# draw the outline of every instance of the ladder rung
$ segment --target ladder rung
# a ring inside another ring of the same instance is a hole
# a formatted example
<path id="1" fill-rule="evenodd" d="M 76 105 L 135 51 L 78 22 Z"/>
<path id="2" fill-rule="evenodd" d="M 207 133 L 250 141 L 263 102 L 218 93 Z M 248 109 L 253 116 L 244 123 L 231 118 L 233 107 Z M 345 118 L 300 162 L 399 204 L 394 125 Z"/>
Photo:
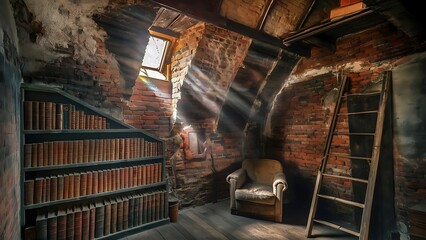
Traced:
<path id="1" fill-rule="evenodd" d="M 337 175 L 329 174 L 324 173 L 323 176 L 333 177 L 338 178 L 350 180 L 364 183 L 368 183 L 368 180 L 357 178 L 350 177 L 346 176 Z"/>
<path id="2" fill-rule="evenodd" d="M 360 233 L 354 231 L 338 225 L 333 223 L 321 220 L 313 219 L 315 222 L 331 227 L 345 232 L 353 235 L 359 237 L 360 235 Z"/>
<path id="3" fill-rule="evenodd" d="M 333 153 L 327 154 L 330 156 L 334 156 L 346 158 L 351 159 L 367 160 L 371 160 L 371 158 L 367 157 L 362 157 L 352 156 L 345 154 Z"/>
<path id="4" fill-rule="evenodd" d="M 342 132 L 333 132 L 334 135 L 352 135 L 367 136 L 373 136 L 376 134 L 374 133 L 358 133 Z"/>
<path id="5" fill-rule="evenodd" d="M 378 92 L 374 92 L 364 93 L 360 93 L 346 94 L 342 95 L 342 98 L 352 96 L 362 96 L 377 95 L 381 93 L 380 91 Z"/>
<path id="6" fill-rule="evenodd" d="M 364 208 L 364 204 L 348 200 L 331 196 L 321 194 L 317 194 L 317 196 L 322 198 L 332 200 L 343 203 L 349 205 L 355 206 L 360 208 Z"/>
<path id="7" fill-rule="evenodd" d="M 366 111 L 358 112 L 344 113 L 340 113 L 337 115 L 354 115 L 369 114 L 378 113 L 378 111 L 376 110 L 372 110 L 374 111 Z"/>

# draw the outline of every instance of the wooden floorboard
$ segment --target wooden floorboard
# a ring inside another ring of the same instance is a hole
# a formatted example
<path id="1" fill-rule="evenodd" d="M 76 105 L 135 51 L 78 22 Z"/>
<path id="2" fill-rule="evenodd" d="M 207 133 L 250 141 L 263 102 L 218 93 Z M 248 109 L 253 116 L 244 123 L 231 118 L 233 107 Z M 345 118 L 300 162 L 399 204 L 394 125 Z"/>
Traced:
<path id="1" fill-rule="evenodd" d="M 225 240 L 242 240 L 246 239 L 263 240 L 292 240 L 307 239 L 305 236 L 305 225 L 301 224 L 291 224 L 291 221 L 283 221 L 286 223 L 279 223 L 252 218 L 234 215 L 231 214 L 229 208 L 229 200 L 224 200 L 216 203 L 210 203 L 203 206 L 191 208 L 186 208 L 179 211 L 178 219 L 176 223 L 171 223 L 133 235 L 123 239 L 132 240 L 140 239 L 161 240 L 196 240 L 200 239 Z M 315 225 L 313 233 L 315 237 L 309 239 L 322 240 L 352 240 L 357 238 L 334 229 L 319 225 Z M 282 218 L 290 218 L 294 216 L 287 215 Z"/>

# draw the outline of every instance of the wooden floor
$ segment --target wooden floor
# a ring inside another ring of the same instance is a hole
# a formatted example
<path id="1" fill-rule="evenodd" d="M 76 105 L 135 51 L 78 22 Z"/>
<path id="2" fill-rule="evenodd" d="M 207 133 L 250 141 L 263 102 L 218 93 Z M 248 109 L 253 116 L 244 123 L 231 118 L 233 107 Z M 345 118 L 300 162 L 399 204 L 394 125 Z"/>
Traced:
<path id="1" fill-rule="evenodd" d="M 267 240 L 284 239 L 292 240 L 305 239 L 305 230 L 306 218 L 303 224 L 297 223 L 297 221 L 283 221 L 286 223 L 278 223 L 249 218 L 240 216 L 231 215 L 229 209 L 229 200 L 207 204 L 203 206 L 191 208 L 186 208 L 179 211 L 178 221 L 175 223 L 171 223 L 136 234 L 123 239 L 130 240 L 144 239 L 155 240 L 175 240 L 226 239 L 237 240 L 246 239 L 263 239 Z M 315 236 L 309 239 L 321 240 L 330 239 L 342 240 L 357 239 L 340 231 L 320 225 L 315 225 L 313 233 Z"/>

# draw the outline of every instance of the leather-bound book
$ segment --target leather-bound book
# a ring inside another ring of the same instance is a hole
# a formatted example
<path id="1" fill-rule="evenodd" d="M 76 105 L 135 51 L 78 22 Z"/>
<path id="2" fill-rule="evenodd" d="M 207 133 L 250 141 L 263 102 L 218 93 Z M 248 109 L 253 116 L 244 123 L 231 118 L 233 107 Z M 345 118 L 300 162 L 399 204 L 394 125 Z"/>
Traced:
<path id="1" fill-rule="evenodd" d="M 166 218 L 165 210 L 166 208 L 165 196 L 165 192 L 163 190 L 160 194 L 160 218 L 162 219 Z"/>
<path id="2" fill-rule="evenodd" d="M 114 160 L 118 159 L 116 157 L 116 143 L 115 139 L 109 139 L 110 143 L 110 160 Z"/>
<path id="3" fill-rule="evenodd" d="M 43 199 L 43 181 L 44 179 L 40 177 L 39 177 L 35 179 L 34 184 L 34 204 L 41 203 Z"/>
<path id="4" fill-rule="evenodd" d="M 59 141 L 58 144 L 58 163 L 59 165 L 63 165 L 64 163 L 64 143 L 63 141 Z"/>
<path id="5" fill-rule="evenodd" d="M 131 196 L 128 197 L 129 206 L 128 221 L 128 227 L 131 228 L 135 225 L 133 225 L 134 223 L 134 214 L 135 216 L 134 209 L 135 205 L 134 202 L 134 198 Z"/>
<path id="6" fill-rule="evenodd" d="M 120 139 L 113 139 L 115 142 L 115 158 L 113 159 L 118 160 L 119 160 L 121 155 L 120 152 Z"/>
<path id="7" fill-rule="evenodd" d="M 90 222 L 89 235 L 89 239 L 93 239 L 95 238 L 96 220 L 96 208 L 95 204 L 90 204 L 89 208 L 90 214 Z"/>
<path id="8" fill-rule="evenodd" d="M 137 166 L 137 186 L 141 186 L 142 184 L 142 166 Z"/>
<path id="9" fill-rule="evenodd" d="M 104 172 L 103 170 L 99 170 L 98 173 L 98 191 L 99 193 L 104 192 Z"/>
<path id="10" fill-rule="evenodd" d="M 65 210 L 60 210 L 58 211 L 57 222 L 57 228 L 58 240 L 66 240 L 67 224 L 67 215 Z"/>
<path id="11" fill-rule="evenodd" d="M 32 144 L 25 144 L 24 147 L 24 167 L 26 168 L 31 167 L 32 163 L 31 165 L 32 159 Z"/>
<path id="12" fill-rule="evenodd" d="M 47 143 L 48 147 L 48 164 L 46 164 L 50 166 L 54 165 L 54 144 L 53 142 L 49 142 Z"/>
<path id="13" fill-rule="evenodd" d="M 138 194 L 139 207 L 138 210 L 138 224 L 141 225 L 145 222 L 143 222 L 144 212 L 144 199 L 142 194 Z"/>
<path id="14" fill-rule="evenodd" d="M 69 180 L 68 197 L 70 198 L 74 198 L 74 192 L 75 194 L 74 185 L 74 176 L 76 175 L 72 174 L 69 174 Z"/>
<path id="15" fill-rule="evenodd" d="M 132 167 L 128 167 L 127 169 L 128 175 L 128 181 L 127 179 L 128 183 L 128 187 L 133 187 L 133 169 Z"/>
<path id="16" fill-rule="evenodd" d="M 76 129 L 76 109 L 74 105 L 70 105 L 70 129 Z"/>
<path id="17" fill-rule="evenodd" d="M 26 205 L 30 205 L 34 203 L 34 180 L 26 180 L 24 183 L 24 204 Z"/>
<path id="18" fill-rule="evenodd" d="M 123 197 L 123 230 L 128 229 L 129 227 L 129 201 L 127 197 L 125 197 L 127 196 Z"/>
<path id="19" fill-rule="evenodd" d="M 85 163 L 89 162 L 89 154 L 90 140 L 86 139 L 81 141 L 83 141 L 83 147 L 82 149 L 83 153 L 83 157 L 82 162 Z"/>
<path id="20" fill-rule="evenodd" d="M 155 195 L 155 220 L 159 220 L 160 219 L 160 215 L 161 211 L 160 212 L 161 206 L 161 193 L 159 192 L 158 191 Z"/>
<path id="21" fill-rule="evenodd" d="M 74 176 L 74 197 L 76 197 L 76 198 L 80 197 L 81 181 L 81 175 L 77 173 L 75 173 Z"/>
<path id="22" fill-rule="evenodd" d="M 142 168 L 142 185 L 146 185 L 147 183 L 147 165 L 143 165 Z"/>
<path id="23" fill-rule="evenodd" d="M 74 163 L 74 142 L 72 141 L 68 141 L 68 164 L 70 164 Z"/>
<path id="24" fill-rule="evenodd" d="M 31 143 L 31 167 L 37 167 L 38 165 L 38 145 L 37 143 L 33 143 L 32 145 Z"/>
<path id="25" fill-rule="evenodd" d="M 74 209 L 74 239 L 77 240 L 81 240 L 82 238 L 82 232 L 83 228 L 82 223 L 83 225 L 82 213 L 82 209 L 80 206 L 76 206 Z"/>
<path id="26" fill-rule="evenodd" d="M 133 197 L 134 201 L 134 208 L 133 212 L 134 214 L 133 221 L 133 225 L 134 227 L 139 225 L 139 197 L 138 195 L 134 195 Z"/>
<path id="27" fill-rule="evenodd" d="M 93 171 L 92 176 L 93 174 L 93 179 L 92 194 L 97 194 L 98 192 L 99 181 L 97 180 L 99 180 L 98 177 L 98 171 Z"/>
<path id="28" fill-rule="evenodd" d="M 80 122 L 80 111 L 76 110 L 75 112 L 74 110 L 74 122 L 75 120 L 74 125 L 74 129 L 80 129 L 80 124 L 79 126 Z"/>
<path id="29" fill-rule="evenodd" d="M 32 130 L 33 128 L 33 114 L 32 109 L 33 111 L 32 101 L 25 101 L 24 104 L 24 129 L 27 130 Z"/>
<path id="30" fill-rule="evenodd" d="M 45 213 L 41 213 L 37 215 L 36 220 L 36 239 L 39 240 L 45 240 L 48 238 L 47 221 L 47 216 Z"/>
<path id="31" fill-rule="evenodd" d="M 84 145 L 83 140 L 79 140 L 77 141 L 78 147 L 78 154 L 77 163 L 83 163 L 84 161 Z"/>
<path id="32" fill-rule="evenodd" d="M 146 157 L 145 152 L 145 142 L 144 138 L 141 138 L 140 141 L 140 153 L 141 157 Z"/>
<path id="33" fill-rule="evenodd" d="M 82 239 L 87 240 L 85 239 L 90 239 L 90 209 L 88 205 L 83 205 L 82 210 Z"/>
<path id="34" fill-rule="evenodd" d="M 112 187 L 112 181 L 113 179 L 112 174 L 113 170 L 109 169 L 111 170 L 107 170 L 107 191 L 111 191 L 113 190 Z"/>
<path id="35" fill-rule="evenodd" d="M 49 161 L 48 160 L 49 148 L 48 150 L 49 146 L 48 142 L 44 142 L 43 145 L 43 166 L 48 166 Z"/>
<path id="36" fill-rule="evenodd" d="M 58 190 L 58 178 L 56 176 L 52 176 L 50 179 L 50 201 L 55 201 L 57 200 Z"/>
<path id="37" fill-rule="evenodd" d="M 57 238 L 57 217 L 56 213 L 52 211 L 48 213 L 47 224 L 48 240 L 56 240 Z"/>
<path id="38" fill-rule="evenodd" d="M 70 190 L 69 192 L 70 182 L 70 176 L 66 174 L 65 176 L 64 174 L 64 179 L 63 194 L 63 199 L 67 199 L 69 198 L 69 194 Z"/>
<path id="39" fill-rule="evenodd" d="M 51 119 L 51 125 L 52 123 L 51 129 L 56 129 L 56 103 L 52 103 Z"/>
<path id="40" fill-rule="evenodd" d="M 105 117 L 102 117 L 102 129 L 107 129 L 108 128 L 107 125 L 107 121 Z"/>
<path id="41" fill-rule="evenodd" d="M 104 200 L 105 209 L 105 213 L 104 230 L 104 234 L 105 236 L 110 234 L 111 232 L 111 202 L 107 200 L 105 202 Z"/>
<path id="42" fill-rule="evenodd" d="M 45 130 L 45 120 L 46 122 L 45 115 L 45 102 L 39 102 L 39 112 L 38 110 L 39 116 L 39 122 L 38 120 L 39 125 L 38 129 L 41 130 Z"/>
<path id="43" fill-rule="evenodd" d="M 99 144 L 98 157 L 98 161 L 104 161 L 104 155 L 103 157 L 104 149 L 104 143 L 103 139 L 99 139 Z"/>
<path id="44" fill-rule="evenodd" d="M 53 165 L 59 165 L 59 142 L 55 141 L 54 143 L 53 141 Z"/>
<path id="45" fill-rule="evenodd" d="M 63 159 L 63 164 L 67 164 L 69 163 L 68 161 L 69 141 L 64 141 L 63 144 L 63 148 L 62 152 L 63 154 L 62 161 Z"/>
<path id="46" fill-rule="evenodd" d="M 101 202 L 97 202 L 96 205 L 96 213 L 95 232 L 95 236 L 96 238 L 104 236 L 104 232 L 105 216 L 105 207 Z"/>
<path id="47" fill-rule="evenodd" d="M 62 129 L 64 128 L 63 117 L 63 104 L 57 103 L 56 106 L 56 129 Z"/>
<path id="48" fill-rule="evenodd" d="M 123 202 L 122 198 L 118 198 L 117 201 L 117 231 L 119 231 L 123 230 L 123 220 L 124 212 Z"/>
<path id="49" fill-rule="evenodd" d="M 108 170 L 104 170 L 103 173 L 104 171 L 103 184 L 103 191 L 106 192 L 108 191 Z"/>
<path id="50" fill-rule="evenodd" d="M 143 222 L 144 224 L 148 222 L 148 194 L 146 193 L 144 194 L 143 195 Z"/>
<path id="51" fill-rule="evenodd" d="M 45 180 L 45 191 L 43 198 L 44 196 L 44 202 L 49 202 L 50 200 L 50 196 L 51 182 L 50 177 L 46 177 Z"/>
<path id="52" fill-rule="evenodd" d="M 125 187 L 125 170 L 124 168 L 120 168 L 120 189 L 124 189 Z"/>
<path id="53" fill-rule="evenodd" d="M 89 148 L 89 162 L 94 162 L 95 160 L 95 150 L 96 146 L 95 145 L 96 141 L 93 139 L 88 140 L 90 141 Z"/>
<path id="54" fill-rule="evenodd" d="M 130 157 L 130 140 L 129 138 L 125 138 L 124 141 L 124 159 L 129 159 Z"/>
<path id="55" fill-rule="evenodd" d="M 76 163 L 80 163 L 79 160 L 79 141 L 73 141 L 73 161 L 71 161 L 75 164 Z"/>
<path id="56" fill-rule="evenodd" d="M 105 145 L 104 149 L 105 155 L 103 156 L 105 156 L 104 160 L 108 161 L 111 160 L 111 139 L 105 139 L 104 142 L 105 140 Z"/>
<path id="57" fill-rule="evenodd" d="M 37 166 L 44 166 L 43 160 L 44 152 L 43 143 L 37 143 L 37 148 L 38 148 L 37 152 L 38 152 L 37 162 L 38 162 Z"/>
<path id="58" fill-rule="evenodd" d="M 152 195 L 150 192 L 147 196 L 147 221 L 150 222 L 152 221 L 152 205 L 153 207 L 152 200 Z"/>
<path id="59" fill-rule="evenodd" d="M 87 183 L 86 187 L 87 191 L 86 190 L 87 195 L 91 195 L 93 192 L 93 172 L 87 172 Z"/>
<path id="60" fill-rule="evenodd" d="M 111 201 L 111 222 L 110 231 L 111 233 L 115 233 L 117 230 L 117 201 L 113 198 Z"/>
<path id="61" fill-rule="evenodd" d="M 58 183 L 57 194 L 57 200 L 62 200 L 64 196 L 64 176 L 62 175 L 58 175 L 58 180 L 57 178 Z"/>
<path id="62" fill-rule="evenodd" d="M 46 102 L 45 105 L 45 129 L 48 130 L 52 130 L 52 102 Z"/>
<path id="63" fill-rule="evenodd" d="M 125 140 L 126 139 L 122 138 L 120 140 L 120 159 L 126 159 L 126 147 Z"/>
<path id="64" fill-rule="evenodd" d="M 152 164 L 148 164 L 147 166 L 146 164 L 147 170 L 147 184 L 151 184 L 152 182 L 152 174 L 151 176 L 152 172 Z"/>
<path id="65" fill-rule="evenodd" d="M 87 195 L 87 173 L 81 173 L 80 176 L 80 195 L 83 196 Z"/>
<path id="66" fill-rule="evenodd" d="M 74 239 L 75 233 L 74 235 L 75 225 L 75 216 L 74 212 L 72 208 L 68 208 L 66 212 L 67 212 L 67 229 L 66 236 L 67 234 L 67 239 Z"/>
<path id="67" fill-rule="evenodd" d="M 39 102 L 35 101 L 33 101 L 32 104 L 32 130 L 38 130 L 39 128 Z"/>

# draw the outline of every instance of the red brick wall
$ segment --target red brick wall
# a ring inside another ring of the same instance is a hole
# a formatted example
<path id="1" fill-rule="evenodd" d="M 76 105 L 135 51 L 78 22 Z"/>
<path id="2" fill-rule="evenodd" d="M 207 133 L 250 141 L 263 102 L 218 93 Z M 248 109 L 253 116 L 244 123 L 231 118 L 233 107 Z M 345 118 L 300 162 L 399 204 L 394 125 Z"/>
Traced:
<path id="1" fill-rule="evenodd" d="M 380 73 L 386 70 L 392 70 L 396 61 L 402 57 L 418 51 L 424 51 L 421 46 L 410 40 L 392 26 L 385 24 L 370 29 L 360 33 L 347 36 L 338 40 L 335 53 L 325 50 L 313 49 L 311 57 L 301 61 L 291 77 L 289 77 L 276 101 L 272 114 L 272 119 L 271 135 L 267 142 L 268 151 L 271 157 L 281 159 L 288 170 L 290 185 L 289 191 L 293 191 L 297 200 L 305 200 L 309 205 L 311 200 L 314 180 L 321 161 L 328 128 L 327 124 L 333 111 L 333 105 L 329 114 L 324 108 L 323 99 L 333 88 L 338 86 L 335 75 L 340 72 L 344 72 L 351 80 L 351 92 L 358 92 L 369 86 L 380 77 Z M 398 206 L 397 213 L 397 220 L 408 226 L 407 220 L 403 218 L 410 203 L 424 201 L 425 170 L 423 168 L 403 173 L 399 171 L 406 165 L 396 152 L 394 156 L 395 166 L 395 200 L 399 205 L 402 201 L 408 205 Z M 325 184 L 324 189 L 338 196 L 347 198 L 352 196 L 351 183 L 344 181 L 337 181 Z M 351 167 L 349 161 L 342 159 L 334 159 L 330 166 L 338 171 L 348 171 Z M 337 208 L 337 213 L 353 215 L 348 210 Z M 350 143 L 349 138 L 341 138 L 336 141 L 346 144 Z M 338 124 L 347 129 L 347 119 Z M 406 194 L 413 189 L 418 192 L 415 194 Z M 347 111 L 345 107 L 341 111 Z M 304 180 L 309 184 L 304 184 Z"/>
<path id="2" fill-rule="evenodd" d="M 21 196 L 20 189 L 20 146 L 20 91 L 19 87 L 21 79 L 21 75 L 18 66 L 18 59 L 15 22 L 13 20 L 13 16 L 10 5 L 8 1 L 0 1 L 0 79 L 0 194 L 0 239 L 21 239 L 20 224 L 20 200 Z"/>

